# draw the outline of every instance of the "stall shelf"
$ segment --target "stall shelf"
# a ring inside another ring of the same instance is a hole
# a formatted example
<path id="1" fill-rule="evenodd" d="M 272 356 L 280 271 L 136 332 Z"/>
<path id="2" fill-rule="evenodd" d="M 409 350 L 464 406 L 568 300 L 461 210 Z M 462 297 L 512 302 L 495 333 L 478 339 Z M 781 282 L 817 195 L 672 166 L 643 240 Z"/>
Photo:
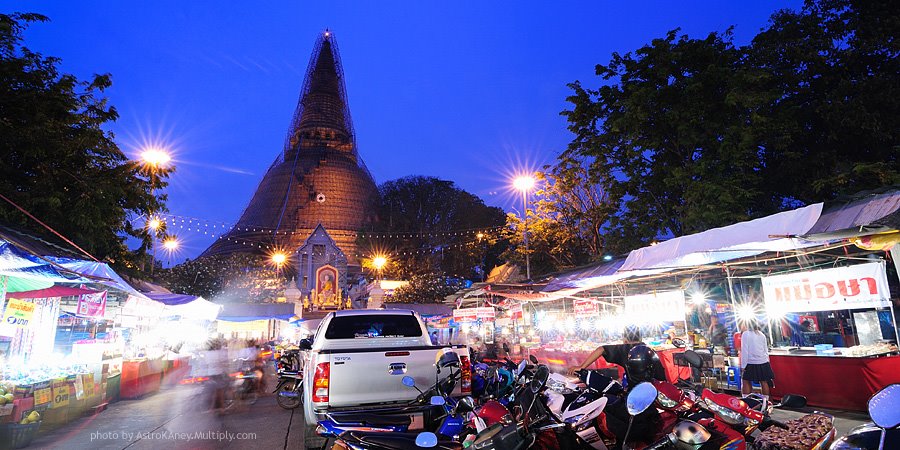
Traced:
<path id="1" fill-rule="evenodd" d="M 893 383 L 900 383 L 900 356 L 864 357 L 842 356 L 818 356 L 813 350 L 808 352 L 774 353 L 770 354 L 770 362 L 776 377 L 773 395 L 777 398 L 789 393 L 807 396 L 809 405 L 813 406 L 843 410 L 866 411 L 869 398 L 883 387 Z"/>

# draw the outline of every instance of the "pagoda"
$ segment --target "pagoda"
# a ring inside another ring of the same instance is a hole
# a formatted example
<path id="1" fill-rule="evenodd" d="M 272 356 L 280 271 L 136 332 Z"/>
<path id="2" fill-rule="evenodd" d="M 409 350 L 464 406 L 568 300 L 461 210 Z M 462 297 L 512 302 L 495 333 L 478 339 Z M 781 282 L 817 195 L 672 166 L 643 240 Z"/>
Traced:
<path id="1" fill-rule="evenodd" d="M 278 248 L 289 254 L 296 252 L 321 224 L 346 257 L 349 267 L 359 269 L 359 257 L 356 245 L 357 233 L 374 219 L 378 193 L 375 182 L 359 155 L 348 104 L 340 56 L 333 33 L 326 30 L 317 40 L 306 74 L 299 100 L 283 148 L 262 179 L 255 193 L 234 227 L 223 235 L 204 252 L 203 256 L 243 252 L 264 254 Z"/>

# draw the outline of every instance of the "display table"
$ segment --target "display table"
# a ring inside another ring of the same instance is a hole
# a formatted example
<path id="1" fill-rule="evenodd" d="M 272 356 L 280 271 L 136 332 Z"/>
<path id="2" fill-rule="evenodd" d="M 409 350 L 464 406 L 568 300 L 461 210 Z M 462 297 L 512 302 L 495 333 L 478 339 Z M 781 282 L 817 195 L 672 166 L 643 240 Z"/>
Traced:
<path id="1" fill-rule="evenodd" d="M 142 359 L 138 360 L 127 360 L 123 362 L 120 383 L 120 397 L 123 399 L 134 399 L 159 390 L 161 383 L 163 368 L 162 360 L 158 359 Z"/>
<path id="2" fill-rule="evenodd" d="M 772 395 L 777 398 L 789 393 L 807 396 L 809 405 L 828 408 L 859 411 L 866 411 L 869 398 L 880 389 L 892 383 L 900 383 L 900 356 L 860 357 L 770 354 L 770 362 L 776 378 Z"/>
<path id="3" fill-rule="evenodd" d="M 533 348 L 529 350 L 529 354 L 534 355 L 540 362 L 548 365 L 553 372 L 565 372 L 571 367 L 578 366 L 589 357 L 592 351 L 571 351 L 553 350 L 542 348 Z M 683 348 L 661 350 L 656 352 L 661 360 L 668 381 L 674 383 L 679 378 L 690 378 L 691 372 L 689 367 L 681 367 L 674 364 L 674 354 L 684 352 Z M 594 369 L 617 368 L 620 381 L 624 374 L 624 368 L 607 362 L 602 356 L 589 368 Z"/>

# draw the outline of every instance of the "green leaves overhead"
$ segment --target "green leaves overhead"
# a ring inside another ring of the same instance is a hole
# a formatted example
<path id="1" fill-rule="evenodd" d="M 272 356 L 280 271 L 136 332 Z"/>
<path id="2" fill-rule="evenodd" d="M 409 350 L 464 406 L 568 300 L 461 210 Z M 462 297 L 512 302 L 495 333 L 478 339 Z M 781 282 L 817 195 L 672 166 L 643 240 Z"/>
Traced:
<path id="1" fill-rule="evenodd" d="M 849 1 L 808 1 L 800 11 L 778 11 L 769 25 L 747 46 L 735 46 L 730 30 L 697 39 L 683 36 L 676 30 L 629 54 L 614 54 L 609 62 L 595 67 L 602 86 L 592 89 L 577 81 L 571 84 L 570 110 L 563 112 L 575 137 L 561 157 L 561 168 L 573 157 L 589 158 L 591 176 L 605 185 L 615 211 L 607 222 L 598 216 L 593 224 L 602 228 L 607 248 L 615 252 L 627 251 L 658 239 L 688 234 L 863 190 L 900 182 L 898 96 L 900 82 L 898 61 L 900 26 L 897 11 L 889 1 L 854 3 Z"/>

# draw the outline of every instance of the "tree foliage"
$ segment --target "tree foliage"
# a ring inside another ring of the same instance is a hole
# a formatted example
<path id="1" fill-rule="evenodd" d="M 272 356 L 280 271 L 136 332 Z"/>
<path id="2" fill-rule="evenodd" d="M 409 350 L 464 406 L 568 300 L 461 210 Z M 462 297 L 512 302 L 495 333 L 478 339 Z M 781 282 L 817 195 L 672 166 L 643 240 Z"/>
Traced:
<path id="1" fill-rule="evenodd" d="M 561 157 L 557 166 L 544 166 L 544 171 L 537 174 L 539 189 L 534 193 L 535 200 L 528 210 L 529 256 L 533 275 L 550 273 L 585 264 L 597 259 L 604 254 L 606 246 L 598 224 L 606 222 L 616 206 L 610 202 L 606 186 L 609 181 L 602 176 L 602 172 L 592 171 L 589 159 L 572 154 Z M 506 259 L 525 266 L 524 234 L 525 223 L 516 214 L 508 214 L 503 237 L 510 242 L 511 247 L 503 254 Z"/>
<path id="2" fill-rule="evenodd" d="M 129 160 L 114 142 L 112 133 L 103 130 L 103 126 L 117 119 L 118 114 L 102 95 L 111 84 L 110 75 L 95 75 L 91 81 L 81 81 L 72 75 L 59 73 L 59 58 L 46 57 L 23 46 L 23 31 L 30 23 L 47 21 L 46 17 L 35 14 L 0 14 L 0 155 L 0 192 L 42 221 L 96 257 L 112 262 L 116 268 L 128 273 L 135 273 L 137 261 L 142 260 L 152 239 L 146 229 L 132 226 L 128 219 L 164 210 L 165 195 L 159 193 L 170 171 L 165 169 L 151 172 Z M 59 242 L 58 238 L 6 202 L 0 202 L 0 220 L 15 226 L 25 228 L 53 242 Z M 127 237 L 137 238 L 142 244 L 136 251 L 130 251 L 125 242 Z"/>
<path id="3" fill-rule="evenodd" d="M 219 303 L 272 302 L 285 290 L 286 280 L 274 268 L 256 255 L 241 253 L 206 256 L 180 264 L 164 271 L 161 276 L 166 287 L 174 292 L 198 295 Z"/>
<path id="4" fill-rule="evenodd" d="M 800 11 L 780 11 L 773 15 L 769 26 L 745 46 L 735 46 L 730 30 L 695 40 L 673 31 L 630 54 L 614 54 L 609 62 L 595 67 L 604 84 L 596 89 L 572 82 L 571 109 L 564 112 L 574 136 L 561 162 L 576 156 L 592 158 L 590 174 L 604 181 L 616 211 L 602 226 L 607 247 L 614 252 L 627 251 L 656 239 L 682 235 L 774 213 L 778 211 L 900 181 L 898 109 L 899 74 L 897 37 L 900 33 L 897 10 L 889 1 L 859 2 L 830 0 L 808 1 Z"/>
<path id="5" fill-rule="evenodd" d="M 395 289 L 393 294 L 388 301 L 396 303 L 441 303 L 448 296 L 458 291 L 464 287 L 463 282 L 457 278 L 451 278 L 438 273 L 422 273 L 414 275 L 409 278 L 409 284 Z"/>
<path id="6" fill-rule="evenodd" d="M 417 274 L 445 273 L 460 277 L 479 278 L 485 267 L 492 267 L 502 249 L 498 245 L 497 234 L 484 234 L 479 238 L 476 230 L 504 226 L 505 216 L 500 208 L 486 206 L 481 199 L 459 188 L 453 182 L 431 177 L 411 176 L 383 183 L 379 188 L 381 203 L 377 221 L 369 231 L 376 237 L 367 237 L 364 231 L 358 247 L 368 255 L 388 254 L 389 263 L 383 268 L 384 276 L 405 279 Z"/>

